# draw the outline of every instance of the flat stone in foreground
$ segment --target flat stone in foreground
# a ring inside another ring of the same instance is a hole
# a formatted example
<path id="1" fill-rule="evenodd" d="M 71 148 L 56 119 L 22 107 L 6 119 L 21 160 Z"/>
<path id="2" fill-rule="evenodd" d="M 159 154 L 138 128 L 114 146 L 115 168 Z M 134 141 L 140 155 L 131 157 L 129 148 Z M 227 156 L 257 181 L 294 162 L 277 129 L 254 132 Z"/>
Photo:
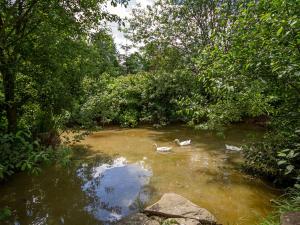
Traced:
<path id="1" fill-rule="evenodd" d="M 281 225 L 300 225 L 300 212 L 289 212 L 282 214 L 281 217 Z"/>
<path id="2" fill-rule="evenodd" d="M 165 193 L 159 201 L 152 205 L 146 208 L 144 211 L 147 215 L 154 216 L 158 216 L 168 218 L 177 218 L 180 220 L 179 224 L 183 224 L 185 225 L 192 224 L 190 225 L 197 224 L 207 224 L 212 225 L 217 224 L 216 218 L 207 210 L 199 207 L 190 201 L 181 196 L 174 193 Z"/>

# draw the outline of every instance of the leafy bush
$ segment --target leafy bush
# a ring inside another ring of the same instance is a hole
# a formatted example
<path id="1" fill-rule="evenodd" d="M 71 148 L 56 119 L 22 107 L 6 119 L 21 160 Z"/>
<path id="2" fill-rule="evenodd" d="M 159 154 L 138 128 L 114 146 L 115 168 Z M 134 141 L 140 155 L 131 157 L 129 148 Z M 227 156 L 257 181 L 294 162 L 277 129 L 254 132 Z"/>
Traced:
<path id="1" fill-rule="evenodd" d="M 207 45 L 195 60 L 199 71 L 199 78 L 205 88 L 209 102 L 206 109 L 201 109 L 199 114 L 207 116 L 205 121 L 197 127 L 209 129 L 219 129 L 228 124 L 249 117 L 266 116 L 269 121 L 269 132 L 262 142 L 253 144 L 247 147 L 245 153 L 247 170 L 266 177 L 270 177 L 280 184 L 287 180 L 290 185 L 299 182 L 299 137 L 297 133 L 300 127 L 299 94 L 300 86 L 299 73 L 300 69 L 299 52 L 299 20 L 296 8 L 299 8 L 299 1 L 271 1 L 264 0 L 260 1 L 250 1 L 246 4 L 241 4 L 236 14 L 232 16 L 231 26 L 226 31 L 215 33 L 213 36 L 215 45 Z M 228 14 L 220 14 L 220 19 L 227 22 Z M 224 43 L 224 39 L 229 41 Z"/>
<path id="2" fill-rule="evenodd" d="M 86 125 L 92 121 L 95 122 L 91 124 L 115 122 L 125 127 L 133 127 L 140 123 L 166 123 L 181 120 L 185 121 L 188 119 L 180 112 L 180 101 L 184 98 L 192 98 L 199 91 L 199 83 L 195 76 L 190 73 L 182 71 L 177 71 L 173 73 L 162 72 L 150 73 L 140 73 L 132 75 L 122 76 L 115 78 L 107 78 L 104 83 L 103 80 L 90 80 L 88 85 L 85 87 L 86 95 L 82 99 L 82 105 L 78 111 L 73 112 L 72 117 L 77 123 Z"/>
<path id="3" fill-rule="evenodd" d="M 12 215 L 12 212 L 10 208 L 6 207 L 2 208 L 0 208 L 0 221 L 3 221 Z"/>
<path id="4" fill-rule="evenodd" d="M 48 163 L 56 160 L 63 165 L 67 165 L 69 163 L 70 149 L 67 147 L 61 146 L 55 150 L 51 146 L 47 147 L 43 145 L 41 145 L 39 139 L 33 140 L 30 132 L 26 131 L 19 131 L 15 134 L 5 134 L 1 136 L 0 141 L 0 180 L 12 175 L 16 172 L 21 171 L 27 171 L 33 174 L 37 174 L 41 171 L 40 167 L 42 163 Z"/>
<path id="5" fill-rule="evenodd" d="M 119 118 L 121 126 L 126 127 L 136 127 L 138 123 L 138 119 L 137 117 L 138 113 L 137 111 L 129 110 L 124 112 L 119 116 Z"/>
<path id="6" fill-rule="evenodd" d="M 44 149 L 40 145 L 38 141 L 32 141 L 30 133 L 25 131 L 18 131 L 15 135 L 11 134 L 5 134 L 1 137 L 0 142 L 0 180 L 7 176 L 11 175 L 17 171 L 29 171 L 33 173 L 37 173 L 40 171 L 38 166 L 40 162 L 47 161 L 49 160 L 49 153 Z"/>
<path id="7" fill-rule="evenodd" d="M 245 169 L 260 175 L 267 176 L 275 180 L 276 183 L 287 186 L 292 185 L 299 185 L 300 181 L 300 130 L 294 130 L 294 132 L 272 132 L 265 136 L 263 141 L 246 146 L 244 155 L 246 160 L 245 163 Z"/>

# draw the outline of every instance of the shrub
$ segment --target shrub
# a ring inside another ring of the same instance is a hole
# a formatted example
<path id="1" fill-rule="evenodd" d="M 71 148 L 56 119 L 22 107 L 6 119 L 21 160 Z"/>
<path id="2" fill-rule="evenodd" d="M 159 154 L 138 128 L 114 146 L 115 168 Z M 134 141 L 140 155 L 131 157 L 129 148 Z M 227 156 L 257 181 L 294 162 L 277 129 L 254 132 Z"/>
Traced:
<path id="1" fill-rule="evenodd" d="M 76 111 L 74 111 L 71 117 L 78 123 L 83 125 L 99 123 L 109 123 L 114 122 L 124 126 L 132 127 L 137 126 L 139 122 L 158 123 L 164 124 L 169 122 L 181 120 L 186 121 L 188 118 L 180 112 L 180 101 L 184 98 L 192 98 L 199 90 L 199 83 L 196 77 L 190 73 L 182 71 L 177 71 L 172 73 L 163 72 L 147 73 L 144 72 L 132 75 L 121 76 L 114 78 L 109 78 L 104 82 L 99 80 L 90 81 L 90 84 L 86 86 L 86 94 L 82 101 L 82 106 Z M 93 86 L 99 87 L 93 89 Z M 99 81 L 99 85 L 95 84 Z"/>
<path id="2" fill-rule="evenodd" d="M 61 145 L 58 148 L 54 149 L 50 146 L 48 147 L 41 145 L 38 139 L 33 139 L 31 133 L 25 130 L 21 130 L 14 134 L 5 134 L 1 136 L 0 141 L 0 180 L 12 175 L 16 172 L 21 171 L 27 171 L 33 174 L 38 174 L 41 170 L 40 168 L 43 163 L 49 163 L 56 160 L 63 165 L 67 165 L 69 163 L 70 149 Z"/>

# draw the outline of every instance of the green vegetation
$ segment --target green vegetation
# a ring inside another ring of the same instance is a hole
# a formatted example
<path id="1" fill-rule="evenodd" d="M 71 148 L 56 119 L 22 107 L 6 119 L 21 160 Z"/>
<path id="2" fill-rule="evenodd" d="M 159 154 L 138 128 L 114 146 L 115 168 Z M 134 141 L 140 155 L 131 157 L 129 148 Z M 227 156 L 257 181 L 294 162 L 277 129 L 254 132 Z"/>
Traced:
<path id="1" fill-rule="evenodd" d="M 271 179 L 276 183 L 283 186 L 300 186 L 300 37 L 299 0 L 204 0 L 200 1 L 192 0 L 179 1 L 171 0 L 157 0 L 153 7 L 135 9 L 124 31 L 135 45 L 141 44 L 139 52 L 132 54 L 121 61 L 111 35 L 105 26 L 105 22 L 110 21 L 122 22 L 118 17 L 100 9 L 107 1 L 76 1 L 0 0 L 0 144 L 0 180 L 18 171 L 39 172 L 39 164 L 59 158 L 65 148 L 60 146 L 60 132 L 71 127 L 90 128 L 114 123 L 126 127 L 133 127 L 143 123 L 164 125 L 174 122 L 184 122 L 197 129 L 223 130 L 231 123 L 242 122 L 250 118 L 262 121 L 268 130 L 262 141 L 245 146 L 245 171 Z M 126 4 L 126 0 L 119 1 L 111 0 L 111 5 Z"/>
<path id="2" fill-rule="evenodd" d="M 293 212 L 300 211 L 300 194 L 299 190 L 295 189 L 293 189 L 283 196 L 279 200 L 275 201 L 277 211 L 272 215 L 265 219 L 259 224 L 261 225 L 280 225 L 280 215 L 281 215 L 286 212 Z"/>
<path id="3" fill-rule="evenodd" d="M 111 78 L 108 74 L 102 75 L 102 79 L 92 78 L 85 79 L 83 83 L 85 92 L 81 97 L 77 108 L 71 116 L 70 120 L 72 123 L 87 126 L 100 124 L 101 125 L 112 122 L 117 123 L 125 127 L 133 127 L 140 123 L 156 123 L 165 124 L 176 121 L 188 121 L 185 115 L 180 115 L 182 98 L 193 98 L 198 95 L 199 83 L 192 74 L 182 71 L 178 71 L 173 73 L 163 72 L 141 72 L 137 74 L 120 76 Z"/>
<path id="4" fill-rule="evenodd" d="M 52 161 L 50 160 L 56 158 L 62 159 L 58 156 L 64 155 L 64 150 L 60 149 L 56 151 L 52 150 L 54 149 L 40 144 L 39 140 L 33 140 L 29 132 L 19 131 L 15 134 L 5 134 L 1 137 L 0 142 L 0 155 L 1 159 L 0 170 L 0 179 L 2 179 L 6 176 L 12 175 L 16 171 L 23 171 L 27 170 L 36 175 L 40 170 L 40 163 Z"/>
<path id="5" fill-rule="evenodd" d="M 0 209 L 0 221 L 2 221 L 11 216 L 12 212 L 11 211 L 8 207 L 4 207 L 6 208 Z"/>
<path id="6" fill-rule="evenodd" d="M 115 45 L 105 26 L 98 26 L 105 21 L 115 21 L 120 22 L 119 18 L 99 9 L 107 1 L 76 1 L 72 3 L 61 1 L 18 0 L 14 1 L 0 0 L 0 72 L 1 76 L 0 83 L 1 90 L 0 95 L 0 141 L 1 145 L 0 152 L 0 180 L 16 171 L 27 170 L 37 173 L 39 164 L 50 159 L 57 158 L 60 140 L 59 133 L 63 131 L 71 111 L 76 108 L 77 100 L 84 91 L 81 87 L 85 77 L 95 77 L 104 72 L 109 72 L 112 77 L 120 74 L 121 68 L 117 60 Z M 119 3 L 126 4 L 126 1 L 113 1 L 112 5 Z M 90 35 L 90 30 L 97 27 L 94 33 Z"/>
<path id="7" fill-rule="evenodd" d="M 179 224 L 176 220 L 172 219 L 169 219 L 164 221 L 160 224 L 163 225 L 173 225 L 171 224 L 175 225 L 173 224 Z"/>

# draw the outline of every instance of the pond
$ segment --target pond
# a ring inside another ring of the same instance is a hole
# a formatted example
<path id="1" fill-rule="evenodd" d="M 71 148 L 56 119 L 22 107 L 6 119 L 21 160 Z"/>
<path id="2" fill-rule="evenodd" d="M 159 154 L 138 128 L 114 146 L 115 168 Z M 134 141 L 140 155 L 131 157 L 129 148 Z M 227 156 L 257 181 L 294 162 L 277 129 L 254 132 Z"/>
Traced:
<path id="1" fill-rule="evenodd" d="M 156 201 L 165 193 L 172 192 L 182 195 L 196 204 L 207 209 L 215 215 L 220 223 L 224 225 L 254 225 L 272 210 L 270 201 L 278 196 L 280 192 L 261 180 L 253 178 L 240 172 L 239 167 L 242 161 L 241 152 L 230 152 L 225 149 L 225 144 L 239 146 L 251 140 L 260 138 L 264 131 L 256 127 L 245 125 L 235 126 L 225 132 L 225 138 L 210 132 L 197 131 L 180 125 L 159 129 L 149 127 L 129 129 L 110 128 L 87 136 L 78 146 L 78 152 L 72 166 L 66 169 L 58 166 L 45 168 L 40 176 L 30 176 L 26 174 L 18 174 L 5 184 L 0 187 L 0 205 L 14 209 L 12 218 L 6 224 L 108 224 L 125 216 L 135 212 Z M 176 138 L 181 140 L 192 139 L 192 145 L 185 147 L 179 147 L 172 141 Z M 171 146 L 173 150 L 169 153 L 158 153 L 153 146 L 155 143 L 160 146 Z"/>

